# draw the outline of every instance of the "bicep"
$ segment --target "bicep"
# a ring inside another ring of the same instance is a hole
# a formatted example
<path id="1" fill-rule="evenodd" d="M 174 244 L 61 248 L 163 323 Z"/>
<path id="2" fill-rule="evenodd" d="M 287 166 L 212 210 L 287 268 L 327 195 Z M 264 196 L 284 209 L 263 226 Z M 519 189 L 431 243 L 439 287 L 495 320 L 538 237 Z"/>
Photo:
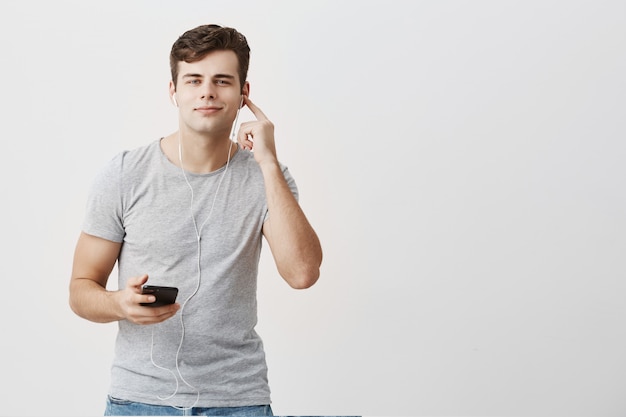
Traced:
<path id="1" fill-rule="evenodd" d="M 121 248 L 122 242 L 115 242 L 81 232 L 75 249 L 72 274 L 72 281 L 79 279 L 90 279 L 105 288 L 109 276 L 118 258 Z"/>

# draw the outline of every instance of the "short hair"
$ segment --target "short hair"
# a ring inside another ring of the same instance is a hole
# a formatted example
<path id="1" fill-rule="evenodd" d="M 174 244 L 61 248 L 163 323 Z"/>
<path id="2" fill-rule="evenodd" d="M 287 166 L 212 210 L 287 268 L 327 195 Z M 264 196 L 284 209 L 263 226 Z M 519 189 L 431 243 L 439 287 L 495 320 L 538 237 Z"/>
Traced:
<path id="1" fill-rule="evenodd" d="M 234 29 L 213 24 L 199 26 L 184 33 L 176 40 L 172 46 L 170 56 L 170 65 L 172 80 L 176 88 L 179 69 L 178 63 L 182 61 L 189 63 L 200 61 L 211 52 L 218 50 L 231 50 L 236 54 L 239 66 L 238 71 L 241 90 L 246 80 L 249 65 L 250 49 L 245 36 Z"/>

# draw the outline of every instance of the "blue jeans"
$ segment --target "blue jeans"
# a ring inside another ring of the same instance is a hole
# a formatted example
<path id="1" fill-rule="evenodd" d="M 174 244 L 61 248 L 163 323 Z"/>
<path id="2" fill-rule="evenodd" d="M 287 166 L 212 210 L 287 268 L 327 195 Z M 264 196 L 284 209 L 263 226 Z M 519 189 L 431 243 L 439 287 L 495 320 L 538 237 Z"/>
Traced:
<path id="1" fill-rule="evenodd" d="M 239 407 L 217 407 L 213 408 L 201 407 L 195 407 L 187 409 L 180 409 L 173 407 L 147 404 L 123 400 L 108 396 L 106 405 L 105 416 L 234 416 L 245 417 L 268 416 L 273 416 L 272 410 L 270 405 L 249 406 Z"/>

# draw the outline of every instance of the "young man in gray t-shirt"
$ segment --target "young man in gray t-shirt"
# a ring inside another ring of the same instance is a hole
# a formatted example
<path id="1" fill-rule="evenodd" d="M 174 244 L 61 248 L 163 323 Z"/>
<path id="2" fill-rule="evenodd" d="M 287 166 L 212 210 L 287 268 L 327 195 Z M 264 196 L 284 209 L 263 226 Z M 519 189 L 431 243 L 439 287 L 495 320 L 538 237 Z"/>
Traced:
<path id="1" fill-rule="evenodd" d="M 210 411 L 220 415 L 272 415 L 263 343 L 254 329 L 257 321 L 256 284 L 263 235 L 268 243 L 281 276 L 294 288 L 308 288 L 318 280 L 322 254 L 319 240 L 298 204 L 297 187 L 287 168 L 276 157 L 272 123 L 249 98 L 250 83 L 246 80 L 250 51 L 245 37 L 234 29 L 205 24 L 184 33 L 173 45 L 170 56 L 171 73 L 170 95 L 179 112 L 179 130 L 145 146 L 117 154 L 96 178 L 89 196 L 83 228 L 77 243 L 70 286 L 70 306 L 81 317 L 96 322 L 119 322 L 106 415 L 155 415 L 182 412 L 200 413 Z M 156 298 L 141 291 L 145 283 L 178 288 L 177 303 L 161 306 L 149 306 Z M 257 119 L 242 124 L 235 139 L 234 131 L 240 108 L 247 105 Z M 107 290 L 107 281 L 117 261 L 118 265 L 118 290 Z"/>

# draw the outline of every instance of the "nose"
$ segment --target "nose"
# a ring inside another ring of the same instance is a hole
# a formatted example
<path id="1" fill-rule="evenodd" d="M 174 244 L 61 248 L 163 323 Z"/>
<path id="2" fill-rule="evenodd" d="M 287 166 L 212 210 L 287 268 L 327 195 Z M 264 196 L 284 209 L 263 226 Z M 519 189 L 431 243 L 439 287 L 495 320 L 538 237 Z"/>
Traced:
<path id="1" fill-rule="evenodd" d="M 205 86 L 202 92 L 202 94 L 201 98 L 204 100 L 214 100 L 216 97 L 216 92 L 213 85 L 209 81 Z"/>

